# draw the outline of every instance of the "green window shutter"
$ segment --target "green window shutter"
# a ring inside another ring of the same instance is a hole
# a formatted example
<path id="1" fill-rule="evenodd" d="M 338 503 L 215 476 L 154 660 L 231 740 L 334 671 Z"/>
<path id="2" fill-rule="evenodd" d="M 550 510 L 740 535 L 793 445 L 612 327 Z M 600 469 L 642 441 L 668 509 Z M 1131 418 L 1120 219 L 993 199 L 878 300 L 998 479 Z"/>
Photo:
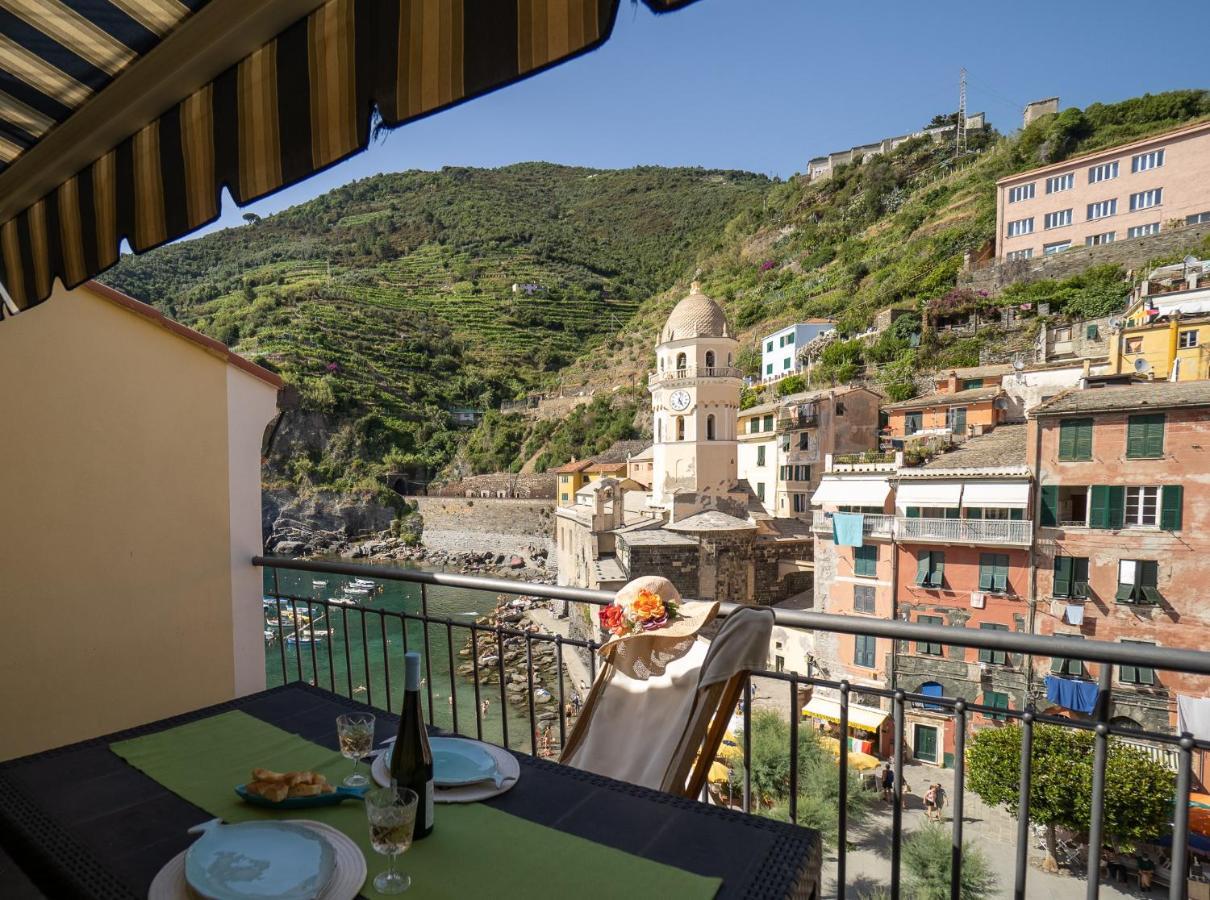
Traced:
<path id="1" fill-rule="evenodd" d="M 1156 682 L 1154 669 L 1149 667 L 1140 667 L 1138 670 L 1138 683 L 1144 685 L 1154 686 Z"/>
<path id="2" fill-rule="evenodd" d="M 1160 524 L 1162 529 L 1170 531 L 1179 531 L 1182 526 L 1182 516 L 1183 486 L 1179 485 L 1164 485 L 1161 489 L 1161 507 Z"/>
<path id="3" fill-rule="evenodd" d="M 1040 513 L 1041 525 L 1045 527 L 1055 527 L 1058 523 L 1058 485 L 1043 485 L 1040 489 Z"/>
<path id="4" fill-rule="evenodd" d="M 1022 521 L 1024 518 L 1024 509 L 1015 507 L 1010 510 L 1010 521 Z"/>
<path id="5" fill-rule="evenodd" d="M 921 516 L 921 512 L 920 507 L 916 506 L 910 506 L 906 509 L 907 517 L 912 518 L 918 518 Z"/>
<path id="6" fill-rule="evenodd" d="M 1164 432 L 1165 418 L 1164 414 L 1131 415 L 1128 420 L 1127 447 L 1126 457 L 1131 458 L 1158 458 L 1163 456 Z"/>
<path id="7" fill-rule="evenodd" d="M 918 586 L 925 586 L 928 582 L 930 571 L 930 555 L 928 551 L 918 551 L 918 564 L 916 578 L 916 582 Z"/>
<path id="8" fill-rule="evenodd" d="M 966 507 L 966 518 L 973 520 L 981 520 L 983 517 L 983 512 L 982 508 L 974 507 Z"/>
<path id="9" fill-rule="evenodd" d="M 1072 568 L 1072 596 L 1079 598 L 1087 598 L 1088 594 L 1088 576 L 1089 562 L 1088 558 L 1074 558 Z"/>
<path id="10" fill-rule="evenodd" d="M 1153 421 L 1148 424 L 1147 434 L 1145 447 L 1148 457 L 1158 458 L 1163 456 L 1164 450 L 1164 439 L 1165 417 L 1162 413 L 1152 417 Z"/>
<path id="11" fill-rule="evenodd" d="M 1108 528 L 1122 528 L 1124 524 L 1125 487 L 1120 485 L 1108 486 L 1107 497 Z"/>
<path id="12" fill-rule="evenodd" d="M 1066 419 L 1060 421 L 1059 448 L 1058 456 L 1060 460 L 1072 460 L 1076 458 L 1076 447 L 1077 443 L 1076 434 L 1078 423 L 1082 420 L 1072 420 Z"/>
<path id="13" fill-rule="evenodd" d="M 1089 525 L 1093 528 L 1105 529 L 1109 527 L 1109 517 L 1108 498 L 1109 486 L 1094 485 L 1089 488 Z"/>
<path id="14" fill-rule="evenodd" d="M 994 554 L 980 554 L 980 561 L 979 584 L 979 590 L 991 590 L 993 585 L 994 569 Z"/>
<path id="15" fill-rule="evenodd" d="M 1145 603 L 1158 604 L 1164 600 L 1158 589 L 1158 560 L 1138 561 L 1138 575 L 1140 592 Z"/>
<path id="16" fill-rule="evenodd" d="M 1117 590 L 1115 596 L 1115 600 L 1123 602 L 1130 602 L 1134 595 L 1134 585 L 1130 584 L 1118 583 Z"/>
<path id="17" fill-rule="evenodd" d="M 1086 330 L 1086 339 L 1091 340 L 1096 340 L 1099 336 L 1098 326 L 1095 324 L 1088 324 Z"/>
<path id="18" fill-rule="evenodd" d="M 993 556 L 994 569 L 993 574 L 993 585 L 995 590 L 1007 592 L 1008 586 L 1008 556 L 1003 554 L 997 554 Z"/>
<path id="19" fill-rule="evenodd" d="M 1065 667 L 1066 659 L 1059 657 L 1052 657 L 1051 672 L 1057 674 L 1063 673 Z"/>
<path id="20" fill-rule="evenodd" d="M 931 571 L 928 584 L 932 587 L 942 587 L 944 579 L 944 553 L 935 551 L 931 553 Z"/>
<path id="21" fill-rule="evenodd" d="M 960 518 L 960 508 L 946 508 L 945 511 L 944 518 L 949 519 L 956 519 Z"/>
<path id="22" fill-rule="evenodd" d="M 1075 436 L 1075 458 L 1081 460 L 1092 460 L 1093 431 L 1093 421 L 1089 419 L 1080 420 Z"/>
<path id="23" fill-rule="evenodd" d="M 1133 684 L 1138 683 L 1139 679 L 1138 669 L 1135 666 L 1122 664 L 1119 668 L 1119 680 L 1124 683 Z"/>
<path id="24" fill-rule="evenodd" d="M 1072 578 L 1073 558 L 1065 556 L 1056 556 L 1054 560 L 1054 578 L 1052 590 L 1052 595 L 1056 597 L 1072 597 Z"/>

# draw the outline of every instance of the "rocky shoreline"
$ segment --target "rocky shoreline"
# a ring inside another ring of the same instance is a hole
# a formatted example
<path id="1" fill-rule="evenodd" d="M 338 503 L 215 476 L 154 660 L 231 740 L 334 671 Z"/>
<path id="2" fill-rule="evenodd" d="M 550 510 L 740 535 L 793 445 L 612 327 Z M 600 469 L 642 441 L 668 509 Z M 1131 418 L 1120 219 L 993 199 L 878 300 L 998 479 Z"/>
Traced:
<path id="1" fill-rule="evenodd" d="M 478 678 L 481 686 L 493 686 L 487 698 L 498 702 L 502 658 L 505 683 L 504 693 L 508 703 L 528 713 L 529 691 L 526 639 L 519 635 L 506 635 L 501 643 L 494 632 L 484 632 L 468 638 L 458 654 L 464 661 L 457 669 L 458 674 L 470 680 L 475 677 L 475 659 L 478 663 Z M 561 751 L 559 732 L 559 676 L 556 646 L 553 640 L 533 640 L 532 644 L 534 717 L 536 732 L 534 736 L 538 755 L 557 759 Z M 535 609 L 551 609 L 553 601 L 527 596 L 512 597 L 499 594 L 495 612 L 478 618 L 475 624 L 492 630 L 499 625 L 514 631 L 533 634 L 546 633 L 529 615 Z M 567 733 L 569 733 L 585 697 L 585 685 L 576 686 L 566 671 L 566 654 L 564 660 L 564 695 Z"/>

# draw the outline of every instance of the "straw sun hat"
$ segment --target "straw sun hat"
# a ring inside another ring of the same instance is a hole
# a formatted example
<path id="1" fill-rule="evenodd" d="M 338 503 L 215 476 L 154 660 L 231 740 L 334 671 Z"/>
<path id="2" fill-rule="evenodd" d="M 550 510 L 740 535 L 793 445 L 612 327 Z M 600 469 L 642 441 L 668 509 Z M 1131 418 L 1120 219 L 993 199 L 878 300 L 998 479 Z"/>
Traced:
<path id="1" fill-rule="evenodd" d="M 717 615 L 718 603 L 683 601 L 679 592 L 667 578 L 656 576 L 644 576 L 632 580 L 617 591 L 613 605 L 601 608 L 599 614 L 602 627 L 608 629 L 605 619 L 617 620 L 619 613 L 610 611 L 616 608 L 620 610 L 626 624 L 633 628 L 639 622 L 639 627 L 623 635 L 612 634 L 600 649 L 601 653 L 619 642 L 641 637 L 679 640 L 693 636 Z M 659 619 L 646 618 L 647 627 L 642 626 L 642 616 L 657 608 L 656 599 L 664 608 L 667 620 L 661 624 Z"/>

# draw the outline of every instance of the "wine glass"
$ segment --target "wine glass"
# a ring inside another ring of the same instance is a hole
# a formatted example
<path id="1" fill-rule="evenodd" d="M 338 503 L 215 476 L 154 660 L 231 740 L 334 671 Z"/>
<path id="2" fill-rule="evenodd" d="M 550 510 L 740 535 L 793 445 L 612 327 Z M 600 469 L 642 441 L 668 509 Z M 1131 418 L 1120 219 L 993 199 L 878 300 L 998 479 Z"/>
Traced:
<path id="1" fill-rule="evenodd" d="M 369 754 L 372 749 L 375 730 L 375 715 L 368 713 L 351 713 L 337 717 L 338 742 L 342 756 L 353 761 L 353 772 L 343 780 L 343 784 L 350 787 L 359 787 L 369 783 L 369 779 L 358 772 L 361 759 Z"/>
<path id="2" fill-rule="evenodd" d="M 373 882 L 374 888 L 381 894 L 397 894 L 407 890 L 412 882 L 410 876 L 395 870 L 395 855 L 403 853 L 411 846 L 419 798 L 413 790 L 398 787 L 392 779 L 391 786 L 368 791 L 365 796 L 365 805 L 369 824 L 371 845 L 375 851 L 388 856 L 388 869 L 376 876 Z"/>

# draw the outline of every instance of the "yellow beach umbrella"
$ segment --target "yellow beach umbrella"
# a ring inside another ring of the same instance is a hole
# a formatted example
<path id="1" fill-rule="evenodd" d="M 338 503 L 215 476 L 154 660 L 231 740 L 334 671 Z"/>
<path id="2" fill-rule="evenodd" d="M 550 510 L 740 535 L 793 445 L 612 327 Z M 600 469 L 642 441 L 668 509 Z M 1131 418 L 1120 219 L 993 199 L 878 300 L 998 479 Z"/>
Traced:
<path id="1" fill-rule="evenodd" d="M 714 784 L 725 784 L 730 782 L 731 776 L 730 769 L 723 763 L 716 761 L 711 766 L 708 775 L 708 782 Z"/>

